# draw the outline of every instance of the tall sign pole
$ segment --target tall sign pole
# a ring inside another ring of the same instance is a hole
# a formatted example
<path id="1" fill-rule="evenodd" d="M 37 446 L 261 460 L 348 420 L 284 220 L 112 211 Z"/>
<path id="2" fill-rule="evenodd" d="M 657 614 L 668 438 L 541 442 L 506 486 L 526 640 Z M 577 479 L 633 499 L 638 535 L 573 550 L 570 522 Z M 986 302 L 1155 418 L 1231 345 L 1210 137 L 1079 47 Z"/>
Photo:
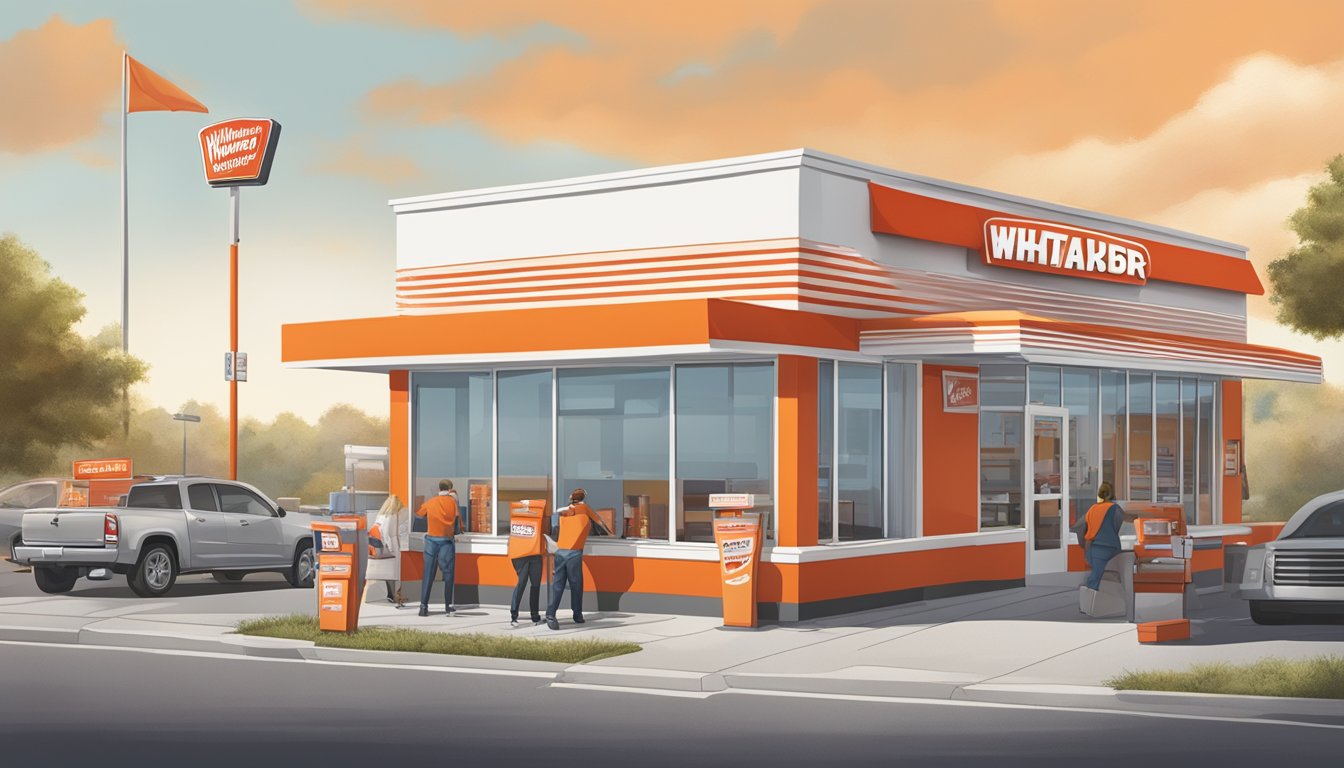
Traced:
<path id="1" fill-rule="evenodd" d="M 279 123 L 271 119 L 239 118 L 210 125 L 199 132 L 205 176 L 210 187 L 229 187 L 230 228 L 229 237 L 230 267 L 230 335 L 229 348 L 225 355 L 225 377 L 230 386 L 229 433 L 229 478 L 237 480 L 238 382 L 247 380 L 246 354 L 239 351 L 238 333 L 239 212 L 240 186 L 260 186 L 267 183 L 281 128 Z"/>

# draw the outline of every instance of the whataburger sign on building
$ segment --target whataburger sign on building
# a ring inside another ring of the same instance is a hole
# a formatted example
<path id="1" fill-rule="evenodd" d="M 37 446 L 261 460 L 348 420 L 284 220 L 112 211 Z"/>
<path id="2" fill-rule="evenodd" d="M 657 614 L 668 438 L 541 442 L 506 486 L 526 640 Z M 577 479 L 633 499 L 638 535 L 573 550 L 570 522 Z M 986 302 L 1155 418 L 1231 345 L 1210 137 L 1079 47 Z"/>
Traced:
<path id="1" fill-rule="evenodd" d="M 984 259 L 988 265 L 1140 285 L 1147 283 L 1151 265 L 1151 255 L 1143 244 L 1104 233 L 1042 221 L 999 217 L 986 219 L 984 226 Z"/>

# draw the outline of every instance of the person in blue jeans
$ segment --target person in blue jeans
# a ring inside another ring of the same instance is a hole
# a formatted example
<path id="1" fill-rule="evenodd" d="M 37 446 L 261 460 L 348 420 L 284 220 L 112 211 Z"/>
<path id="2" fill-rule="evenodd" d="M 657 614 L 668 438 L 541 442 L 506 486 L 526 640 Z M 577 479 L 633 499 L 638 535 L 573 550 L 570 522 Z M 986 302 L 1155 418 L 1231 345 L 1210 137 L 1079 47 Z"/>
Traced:
<path id="1" fill-rule="evenodd" d="M 1095 591 L 1099 587 L 1108 562 L 1122 550 L 1119 534 L 1123 522 L 1136 520 L 1145 514 L 1126 512 L 1114 499 L 1113 486 L 1108 482 L 1102 482 L 1098 489 L 1097 502 L 1086 512 L 1086 529 L 1083 540 L 1085 558 L 1092 568 L 1085 585 Z"/>
<path id="2" fill-rule="evenodd" d="M 553 575 L 551 585 L 551 596 L 545 618 L 548 627 L 554 631 L 560 628 L 556 615 L 567 587 L 570 591 L 573 621 L 577 624 L 585 623 L 582 607 L 583 599 L 583 583 L 582 562 L 583 551 L 591 526 L 595 523 L 604 534 L 611 535 L 601 518 L 585 502 L 586 492 L 581 487 L 571 493 L 569 505 L 557 510 L 558 524 L 557 549 L 554 556 Z"/>
<path id="3" fill-rule="evenodd" d="M 450 615 L 456 611 L 452 606 L 455 570 L 455 536 L 459 511 L 458 500 L 451 480 L 441 480 L 439 494 L 425 502 L 417 512 L 416 516 L 427 517 L 427 531 L 424 541 L 424 561 L 419 616 L 428 616 L 428 605 L 436 571 L 441 569 L 443 573 L 444 587 L 445 614 Z"/>

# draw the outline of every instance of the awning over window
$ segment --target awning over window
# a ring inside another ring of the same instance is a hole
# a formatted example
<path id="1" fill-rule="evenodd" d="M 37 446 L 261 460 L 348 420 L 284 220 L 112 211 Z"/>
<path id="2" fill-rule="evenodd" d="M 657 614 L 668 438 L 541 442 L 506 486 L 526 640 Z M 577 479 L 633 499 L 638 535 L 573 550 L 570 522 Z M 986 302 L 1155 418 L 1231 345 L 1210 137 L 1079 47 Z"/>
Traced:
<path id="1" fill-rule="evenodd" d="M 915 318 L 860 320 L 860 350 L 867 355 L 895 358 L 1005 356 L 1031 363 L 1136 369 L 1318 383 L 1323 379 L 1321 359 L 1315 356 L 1266 346 L 1064 321 L 1011 311 L 988 311 L 929 315 Z"/>

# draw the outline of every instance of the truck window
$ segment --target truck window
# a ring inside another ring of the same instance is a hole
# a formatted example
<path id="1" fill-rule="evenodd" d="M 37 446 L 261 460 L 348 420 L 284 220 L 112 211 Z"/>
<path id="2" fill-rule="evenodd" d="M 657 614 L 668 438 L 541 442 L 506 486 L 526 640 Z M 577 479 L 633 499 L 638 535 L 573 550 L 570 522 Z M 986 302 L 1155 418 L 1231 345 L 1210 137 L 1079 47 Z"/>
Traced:
<path id="1" fill-rule="evenodd" d="M 132 508 L 157 509 L 169 509 L 178 510 L 183 509 L 179 487 L 176 483 L 169 485 L 138 485 L 131 488 L 128 494 L 127 507 Z"/>
<path id="2" fill-rule="evenodd" d="M 40 507 L 57 507 L 58 497 L 56 483 L 26 483 L 8 488 L 0 493 L 0 507 L 9 508 L 30 509 Z"/>
<path id="3" fill-rule="evenodd" d="M 275 515 L 271 508 L 253 493 L 241 487 L 216 484 L 215 489 L 219 496 L 222 509 L 225 513 L 236 514 L 244 514 L 265 517 L 274 517 Z"/>
<path id="4" fill-rule="evenodd" d="M 198 483 L 188 486 L 188 493 L 191 509 L 202 511 L 220 511 L 210 484 Z"/>
<path id="5" fill-rule="evenodd" d="M 1344 537 L 1344 501 L 1337 501 L 1326 505 L 1313 513 L 1289 538 L 1321 538 Z"/>

